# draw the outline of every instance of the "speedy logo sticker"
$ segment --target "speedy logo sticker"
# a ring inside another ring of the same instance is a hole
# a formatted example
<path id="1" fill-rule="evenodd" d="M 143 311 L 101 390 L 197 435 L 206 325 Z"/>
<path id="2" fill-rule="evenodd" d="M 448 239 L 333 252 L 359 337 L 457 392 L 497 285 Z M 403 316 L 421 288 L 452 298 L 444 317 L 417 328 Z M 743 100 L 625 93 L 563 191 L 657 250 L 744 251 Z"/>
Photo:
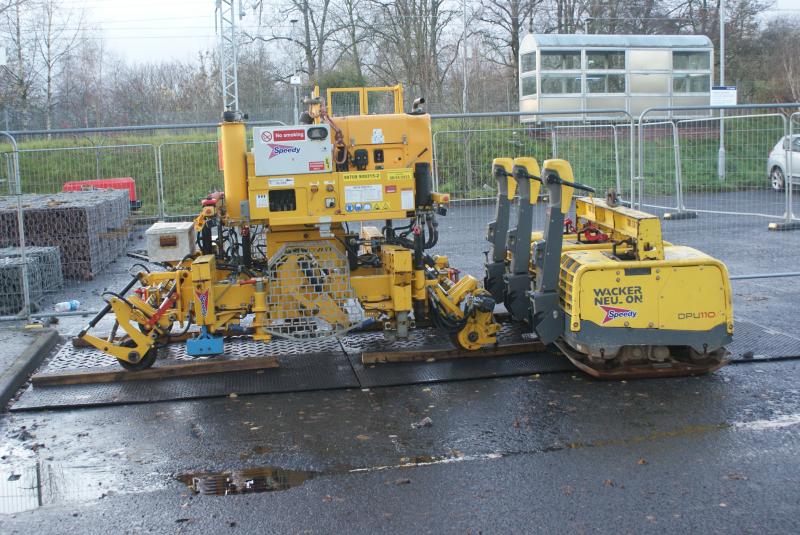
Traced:
<path id="1" fill-rule="evenodd" d="M 634 318 L 637 316 L 637 312 L 633 310 L 623 308 L 607 306 L 599 306 L 606 314 L 601 324 L 605 324 L 618 318 Z"/>
<path id="2" fill-rule="evenodd" d="M 300 152 L 300 148 L 295 146 L 283 145 L 268 143 L 268 145 L 272 150 L 268 158 L 271 159 L 276 156 L 282 155 L 283 154 L 292 153 L 296 154 Z"/>
<path id="3" fill-rule="evenodd" d="M 208 290 L 201 292 L 195 292 L 201 307 L 201 312 L 203 317 L 205 318 L 207 314 L 208 308 Z"/>

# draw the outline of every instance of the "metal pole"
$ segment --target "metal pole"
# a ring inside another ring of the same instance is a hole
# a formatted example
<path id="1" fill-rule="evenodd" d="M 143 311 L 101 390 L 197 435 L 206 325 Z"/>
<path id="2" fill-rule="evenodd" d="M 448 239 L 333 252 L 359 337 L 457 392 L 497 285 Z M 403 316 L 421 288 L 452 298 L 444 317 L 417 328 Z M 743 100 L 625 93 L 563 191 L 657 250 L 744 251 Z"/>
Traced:
<path id="1" fill-rule="evenodd" d="M 299 124 L 299 107 L 298 86 L 293 84 L 294 104 L 294 108 L 293 112 L 294 124 Z"/>
<path id="2" fill-rule="evenodd" d="M 720 0 L 719 15 L 720 55 L 720 86 L 725 86 L 725 4 L 726 0 Z M 720 127 L 718 161 L 718 176 L 721 181 L 725 180 L 726 174 L 725 128 L 724 127 L 725 111 L 720 109 Z"/>
<path id="3" fill-rule="evenodd" d="M 16 186 L 19 242 L 21 263 L 21 269 L 23 288 L 23 308 L 18 315 L 21 318 L 29 319 L 31 310 L 30 295 L 30 288 L 25 238 L 24 216 L 22 202 L 22 190 L 20 173 L 18 155 L 18 147 L 15 139 L 7 132 L 2 132 L 1 134 L 8 138 L 12 147 L 12 163 Z"/>
<path id="4" fill-rule="evenodd" d="M 467 16 L 467 4 L 466 0 L 462 0 L 463 12 L 463 32 L 462 39 L 464 48 L 463 67 L 463 82 L 462 105 L 462 113 L 467 113 L 467 54 L 467 27 L 468 23 Z"/>

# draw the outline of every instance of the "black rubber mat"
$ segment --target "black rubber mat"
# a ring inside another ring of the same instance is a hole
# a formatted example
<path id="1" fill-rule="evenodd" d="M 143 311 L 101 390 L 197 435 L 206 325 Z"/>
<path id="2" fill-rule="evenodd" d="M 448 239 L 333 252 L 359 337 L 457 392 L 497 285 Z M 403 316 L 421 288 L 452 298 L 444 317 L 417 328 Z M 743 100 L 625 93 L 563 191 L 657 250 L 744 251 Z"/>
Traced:
<path id="1" fill-rule="evenodd" d="M 279 361 L 279 367 L 259 371 L 235 372 L 147 381 L 132 381 L 117 383 L 28 388 L 10 408 L 15 411 L 137 403 L 246 394 L 275 393 L 344 388 L 361 388 L 463 380 L 533 374 L 577 371 L 566 358 L 556 353 L 545 352 L 485 358 L 475 357 L 447 360 L 376 364 L 365 366 L 360 362 L 362 351 L 423 351 L 427 348 L 445 349 L 451 346 L 448 338 L 422 329 L 405 342 L 385 342 L 381 333 L 362 333 L 350 335 L 339 341 L 332 339 L 308 341 L 276 341 L 266 344 L 245 340 L 227 341 L 225 358 L 236 359 L 275 354 Z M 741 362 L 800 356 L 800 338 L 772 330 L 750 322 L 738 321 L 731 350 L 733 361 Z M 77 349 L 65 345 L 39 370 L 46 373 L 83 370 L 107 370 L 111 362 L 94 349 Z M 164 350 L 156 366 L 188 359 L 181 343 Z M 531 339 L 517 327 L 505 324 L 499 339 L 519 343 Z"/>
<path id="2" fill-rule="evenodd" d="M 777 331 L 768 328 L 751 322 L 737 320 L 734 324 L 734 332 L 733 341 L 729 348 L 732 360 L 738 361 L 755 360 L 766 360 L 800 356 L 800 337 Z"/>
<path id="3" fill-rule="evenodd" d="M 578 371 L 564 356 L 547 353 L 533 353 L 526 355 L 520 355 L 484 358 L 468 358 L 423 362 L 384 363 L 366 366 L 361 363 L 360 358 L 354 355 L 349 355 L 353 367 L 362 387 L 378 387 L 487 378 L 571 371 Z"/>
<path id="4" fill-rule="evenodd" d="M 419 351 L 420 355 L 424 355 L 424 351 L 434 349 L 445 350 L 454 348 L 448 337 L 432 329 L 419 329 L 412 332 L 407 340 L 387 341 L 381 332 L 365 333 L 343 337 L 342 344 L 363 387 L 394 386 L 412 384 L 451 381 L 569 371 L 577 370 L 563 355 L 547 352 L 542 352 L 482 358 L 474 357 L 428 361 L 387 363 L 364 365 L 361 360 L 361 352 L 382 351 L 399 351 L 408 352 Z M 500 346 L 530 342 L 535 338 L 527 334 L 521 326 L 507 323 L 502 325 L 498 338 Z"/>
<path id="5" fill-rule="evenodd" d="M 256 371 L 234 372 L 146 381 L 129 381 L 113 383 L 43 387 L 29 387 L 11 407 L 12 411 L 52 408 L 65 408 L 102 405 L 139 403 L 173 400 L 248 394 L 290 392 L 331 389 L 358 388 L 360 384 L 345 354 L 341 351 L 337 353 L 301 355 L 278 355 L 279 367 Z"/>

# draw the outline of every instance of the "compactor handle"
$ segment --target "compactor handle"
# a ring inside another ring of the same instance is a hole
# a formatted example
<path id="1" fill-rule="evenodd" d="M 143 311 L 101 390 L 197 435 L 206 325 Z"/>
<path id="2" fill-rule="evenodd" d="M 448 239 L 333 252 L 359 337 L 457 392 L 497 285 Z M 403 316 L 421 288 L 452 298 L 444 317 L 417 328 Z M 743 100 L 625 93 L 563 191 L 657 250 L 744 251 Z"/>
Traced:
<path id="1" fill-rule="evenodd" d="M 587 185 L 580 183 L 567 181 L 563 180 L 554 173 L 549 173 L 546 179 L 546 183 L 557 184 L 574 188 L 575 189 L 585 191 L 590 193 L 594 193 L 597 191 L 595 189 Z M 538 176 L 537 179 L 542 180 Z"/>

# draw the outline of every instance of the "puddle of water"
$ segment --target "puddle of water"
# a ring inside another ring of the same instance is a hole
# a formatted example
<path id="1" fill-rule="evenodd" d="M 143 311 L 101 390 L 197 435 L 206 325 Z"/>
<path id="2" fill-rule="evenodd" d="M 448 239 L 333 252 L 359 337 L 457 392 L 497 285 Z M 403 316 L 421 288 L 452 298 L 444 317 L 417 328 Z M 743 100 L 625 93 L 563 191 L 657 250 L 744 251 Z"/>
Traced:
<path id="1" fill-rule="evenodd" d="M 0 514 L 11 514 L 35 509 L 44 505 L 93 500 L 98 499 L 115 491 L 117 484 L 117 475 L 102 468 L 87 466 L 74 466 L 36 461 L 24 467 L 12 469 L 0 469 Z"/>
<path id="2" fill-rule="evenodd" d="M 314 477 L 318 473 L 309 471 L 289 470 L 273 467 L 254 468 L 215 473 L 197 473 L 180 475 L 177 479 L 186 485 L 195 493 L 206 495 L 223 495 L 278 491 L 285 490 L 297 486 Z"/>

